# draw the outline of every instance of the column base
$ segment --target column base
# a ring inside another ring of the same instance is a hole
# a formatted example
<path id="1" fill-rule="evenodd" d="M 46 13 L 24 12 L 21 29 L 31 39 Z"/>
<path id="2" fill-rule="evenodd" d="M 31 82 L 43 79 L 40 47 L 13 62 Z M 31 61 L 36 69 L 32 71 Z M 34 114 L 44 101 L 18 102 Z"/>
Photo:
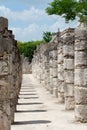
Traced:
<path id="1" fill-rule="evenodd" d="M 65 109 L 68 110 L 74 110 L 75 106 L 75 101 L 73 96 L 71 97 L 65 97 Z"/>

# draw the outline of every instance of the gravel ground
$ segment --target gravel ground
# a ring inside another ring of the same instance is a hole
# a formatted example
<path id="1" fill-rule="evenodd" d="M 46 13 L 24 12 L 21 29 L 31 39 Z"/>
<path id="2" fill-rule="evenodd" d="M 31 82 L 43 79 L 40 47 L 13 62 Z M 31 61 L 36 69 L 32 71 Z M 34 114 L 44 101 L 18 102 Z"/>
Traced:
<path id="1" fill-rule="evenodd" d="M 58 104 L 58 102 L 56 98 L 52 95 L 42 86 L 36 80 L 32 75 L 33 74 L 24 74 L 23 77 L 22 87 L 20 93 L 17 108 L 17 110 L 15 114 L 15 123 L 11 126 L 11 130 L 87 130 L 87 124 L 84 123 L 84 124 L 77 122 L 75 122 L 74 115 L 74 111 L 66 111 L 65 108 L 64 104 Z"/>

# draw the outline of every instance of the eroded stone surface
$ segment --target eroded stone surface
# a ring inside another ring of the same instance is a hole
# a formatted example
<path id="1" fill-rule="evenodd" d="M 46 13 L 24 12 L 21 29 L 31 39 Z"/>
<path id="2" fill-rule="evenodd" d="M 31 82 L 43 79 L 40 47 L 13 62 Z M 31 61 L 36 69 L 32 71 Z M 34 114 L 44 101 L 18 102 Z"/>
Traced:
<path id="1" fill-rule="evenodd" d="M 16 109 L 16 105 L 18 97 L 18 95 L 21 85 L 22 73 L 21 62 L 21 58 L 18 50 L 16 41 L 15 41 L 11 30 L 8 30 L 8 20 L 6 18 L 0 17 L 0 130 L 10 130 L 10 126 L 14 121 L 14 113 Z"/>
<path id="2" fill-rule="evenodd" d="M 82 28 L 76 29 L 70 28 L 65 30 L 62 32 L 57 32 L 55 36 L 53 35 L 51 42 L 47 44 L 43 44 L 38 47 L 35 52 L 32 64 L 32 71 L 34 76 L 39 80 L 41 84 L 49 90 L 51 94 L 53 94 L 58 98 L 58 102 L 59 102 L 63 103 L 65 100 L 65 107 L 67 110 L 71 110 L 75 108 L 75 114 L 76 120 L 78 120 L 82 122 L 86 122 L 87 118 L 82 112 L 83 108 L 82 104 L 83 105 L 87 106 L 86 100 L 87 90 L 86 91 L 87 87 L 87 30 Z M 87 110 L 85 107 L 84 109 L 86 112 L 87 114 Z"/>

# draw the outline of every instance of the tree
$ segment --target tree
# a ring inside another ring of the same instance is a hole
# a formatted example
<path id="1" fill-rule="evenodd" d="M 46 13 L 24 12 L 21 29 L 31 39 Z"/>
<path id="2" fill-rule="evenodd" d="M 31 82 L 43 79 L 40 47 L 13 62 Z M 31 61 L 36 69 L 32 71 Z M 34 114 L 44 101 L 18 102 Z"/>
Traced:
<path id="1" fill-rule="evenodd" d="M 70 22 L 68 21 L 73 20 L 77 17 L 79 17 L 80 22 L 87 22 L 87 0 L 52 0 L 54 1 L 49 4 L 49 7 L 46 8 L 46 12 L 50 15 L 54 15 L 52 14 L 58 15 L 64 17 L 66 22 Z"/>
<path id="2" fill-rule="evenodd" d="M 43 35 L 43 40 L 48 43 L 49 42 L 51 41 L 52 37 L 52 36 L 51 32 L 44 32 Z"/>
<path id="3" fill-rule="evenodd" d="M 36 41 L 22 42 L 18 41 L 17 44 L 17 45 L 19 49 L 20 54 L 24 56 L 24 57 L 28 57 L 30 63 L 31 63 L 33 56 L 35 50 L 37 46 L 41 44 L 43 41 L 42 40 L 40 41 Z"/>

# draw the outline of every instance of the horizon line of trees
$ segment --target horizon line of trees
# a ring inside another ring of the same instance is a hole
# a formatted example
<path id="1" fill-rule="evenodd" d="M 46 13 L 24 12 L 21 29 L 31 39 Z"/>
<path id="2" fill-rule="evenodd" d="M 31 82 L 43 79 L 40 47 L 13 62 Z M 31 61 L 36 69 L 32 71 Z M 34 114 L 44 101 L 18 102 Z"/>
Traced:
<path id="1" fill-rule="evenodd" d="M 43 43 L 47 43 L 50 42 L 51 38 L 52 40 L 52 33 L 50 32 L 43 32 L 43 39 L 41 40 L 31 41 L 25 42 L 17 41 L 17 45 L 19 50 L 20 55 L 23 55 L 24 57 L 28 57 L 29 63 L 33 62 L 32 61 L 33 56 L 35 49 L 36 51 L 37 46 Z"/>
<path id="2" fill-rule="evenodd" d="M 37 46 L 41 44 L 43 41 L 44 40 L 39 40 L 41 41 L 38 40 L 36 41 L 31 41 L 25 42 L 17 41 L 17 45 L 19 50 L 20 55 L 23 55 L 24 57 L 28 57 L 29 63 L 31 63 L 33 56 L 35 49 L 36 51 Z"/>

